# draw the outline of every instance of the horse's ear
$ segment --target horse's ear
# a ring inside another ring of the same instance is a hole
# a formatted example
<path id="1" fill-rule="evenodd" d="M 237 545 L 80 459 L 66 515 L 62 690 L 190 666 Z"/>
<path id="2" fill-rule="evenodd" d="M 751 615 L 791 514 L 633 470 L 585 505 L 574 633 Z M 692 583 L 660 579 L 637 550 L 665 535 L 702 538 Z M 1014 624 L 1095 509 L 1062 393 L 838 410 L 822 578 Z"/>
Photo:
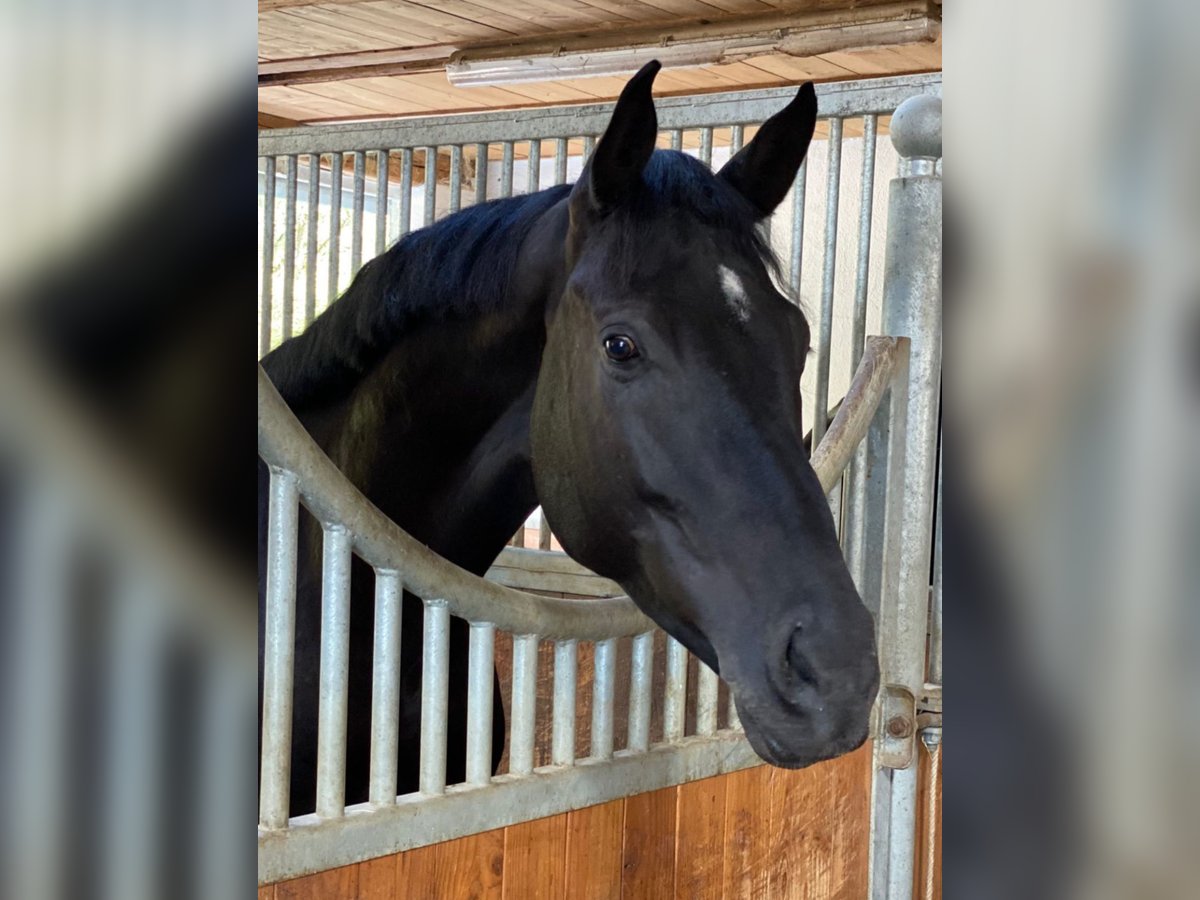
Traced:
<path id="1" fill-rule="evenodd" d="M 786 195 L 805 156 L 814 132 L 817 113 L 817 101 L 812 82 L 805 82 L 789 105 L 765 122 L 753 139 L 720 170 L 719 175 L 741 193 L 763 217 L 770 215 Z"/>
<path id="2" fill-rule="evenodd" d="M 631 78 L 622 91 L 608 125 L 578 182 L 576 192 L 586 191 L 592 207 L 600 211 L 616 206 L 636 189 L 641 180 L 642 172 L 654 150 L 657 138 L 657 119 L 652 97 L 652 84 L 662 64 L 654 60 L 645 65 Z"/>

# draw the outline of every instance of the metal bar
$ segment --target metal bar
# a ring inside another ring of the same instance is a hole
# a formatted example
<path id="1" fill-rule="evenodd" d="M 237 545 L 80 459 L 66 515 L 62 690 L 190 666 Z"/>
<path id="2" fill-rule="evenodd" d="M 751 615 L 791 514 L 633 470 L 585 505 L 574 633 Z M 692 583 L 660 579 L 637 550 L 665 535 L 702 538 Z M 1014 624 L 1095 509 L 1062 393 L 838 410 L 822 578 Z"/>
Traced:
<path id="1" fill-rule="evenodd" d="M 631 674 L 627 749 L 637 752 L 647 751 L 649 745 L 649 733 L 651 706 L 652 667 L 653 659 L 653 632 L 636 635 L 632 642 Z"/>
<path id="2" fill-rule="evenodd" d="M 399 573 L 394 570 L 375 570 L 375 613 L 373 657 L 370 769 L 369 801 L 376 806 L 390 805 L 396 802 L 398 770 L 402 604 L 403 588 Z"/>
<path id="3" fill-rule="evenodd" d="M 274 232 L 276 161 L 273 156 L 268 156 L 264 161 L 263 202 L 264 206 L 262 237 L 260 248 L 262 259 L 262 271 L 261 275 L 259 356 L 265 356 L 270 349 L 273 313 L 272 304 L 274 257 Z"/>
<path id="4" fill-rule="evenodd" d="M 558 138 L 555 142 L 555 164 L 554 185 L 560 185 L 565 184 L 567 179 L 568 147 L 568 143 L 566 138 Z"/>
<path id="5" fill-rule="evenodd" d="M 449 210 L 451 214 L 458 212 L 461 207 L 462 165 L 463 154 L 462 145 L 453 145 L 450 150 L 449 191 Z"/>
<path id="6" fill-rule="evenodd" d="M 323 552 L 317 759 L 316 814 L 324 819 L 343 815 L 345 804 L 345 786 L 348 701 L 351 538 L 347 528 L 327 525 L 324 529 Z"/>
<path id="7" fill-rule="evenodd" d="M 284 276 L 282 306 L 282 336 L 285 341 L 292 336 L 294 324 L 294 299 L 296 248 L 298 157 L 289 155 L 286 159 L 284 256 Z"/>
<path id="8" fill-rule="evenodd" d="M 535 193 L 540 190 L 541 144 L 541 139 L 534 139 L 529 141 L 528 162 L 528 182 L 527 193 Z"/>
<path id="9" fill-rule="evenodd" d="M 413 178 L 414 152 L 410 147 L 402 151 L 401 177 L 400 188 L 399 233 L 402 237 L 411 231 Z"/>
<path id="10" fill-rule="evenodd" d="M 792 211 L 792 227 L 789 275 L 795 301 L 799 303 L 801 296 L 803 251 L 807 178 L 807 157 L 797 171 L 793 186 Z"/>
<path id="11" fill-rule="evenodd" d="M 513 635 L 512 718 L 512 731 L 510 741 L 509 772 L 518 775 L 527 775 L 533 771 L 536 713 L 537 651 L 538 635 Z"/>
<path id="12" fill-rule="evenodd" d="M 613 638 L 595 643 L 591 736 L 591 757 L 598 759 L 610 759 L 613 751 L 614 701 L 616 641 Z"/>
<path id="13" fill-rule="evenodd" d="M 438 151 L 436 146 L 425 146 L 424 152 L 423 211 L 422 221 L 424 226 L 428 227 L 434 223 L 436 215 L 436 198 Z"/>
<path id="14" fill-rule="evenodd" d="M 697 734 L 704 736 L 711 736 L 717 732 L 718 714 L 719 677 L 707 666 L 702 661 L 699 665 L 699 678 L 697 692 Z"/>
<path id="15" fill-rule="evenodd" d="M 513 183 L 514 157 L 514 143 L 510 140 L 504 142 L 502 148 L 502 157 L 500 181 L 500 194 L 502 198 L 512 197 Z"/>
<path id="16" fill-rule="evenodd" d="M 260 827 L 268 829 L 284 828 L 288 824 L 293 696 L 295 630 L 296 566 L 299 505 L 298 478 L 290 472 L 272 468 L 270 475 L 265 598 L 260 796 Z"/>
<path id="17" fill-rule="evenodd" d="M 487 143 L 476 143 L 475 147 L 476 155 L 475 190 L 475 203 L 484 203 L 487 199 L 487 188 L 489 161 Z"/>
<path id="18" fill-rule="evenodd" d="M 446 783 L 446 769 L 448 712 L 449 634 L 449 607 L 444 599 L 425 600 L 424 618 L 419 789 L 424 795 L 436 795 L 444 792 Z"/>
<path id="19" fill-rule="evenodd" d="M 351 244 L 351 275 L 355 275 L 361 267 L 362 261 L 363 228 L 365 201 L 365 153 L 356 151 L 352 154 L 353 162 L 352 221 Z"/>
<path id="20" fill-rule="evenodd" d="M 611 119 L 614 103 L 548 107 L 520 115 L 505 111 L 421 117 L 415 119 L 263 130 L 258 135 L 258 156 L 338 150 L 353 147 L 364 150 L 415 145 L 424 142 L 443 144 L 528 140 L 532 133 L 544 139 L 601 134 Z M 764 121 L 795 99 L 794 86 L 706 94 L 699 103 L 695 96 L 655 98 L 659 129 L 691 129 L 706 126 L 722 127 L 739 123 Z M 869 113 L 890 114 L 902 101 L 916 94 L 941 94 L 942 73 L 932 73 L 821 84 L 818 88 L 818 114 L 821 118 L 859 116 Z"/>
<path id="21" fill-rule="evenodd" d="M 829 121 L 828 158 L 828 171 L 826 197 L 825 248 L 822 295 L 818 332 L 818 350 L 814 396 L 814 419 L 812 429 L 812 444 L 816 445 L 824 434 L 827 422 L 831 341 L 835 292 L 837 232 L 843 126 L 842 119 L 835 118 Z"/>
<path id="22" fill-rule="evenodd" d="M 308 173 L 308 217 L 307 230 L 305 302 L 303 325 L 306 329 L 316 316 L 320 202 L 320 155 L 310 153 Z"/>
<path id="23" fill-rule="evenodd" d="M 677 742 L 683 738 L 685 723 L 687 668 L 687 651 L 675 638 L 667 637 L 667 660 L 666 683 L 664 702 L 664 741 Z"/>
<path id="24" fill-rule="evenodd" d="M 577 665 L 577 642 L 573 640 L 560 640 L 555 643 L 554 689 L 552 734 L 552 764 L 557 765 L 573 765 L 575 760 L 575 728 Z"/>
<path id="25" fill-rule="evenodd" d="M 484 785 L 490 782 L 492 774 L 492 751 L 494 652 L 495 625 L 485 622 L 473 622 L 470 627 L 468 678 L 466 769 L 466 779 L 469 784 Z"/>
<path id="26" fill-rule="evenodd" d="M 328 252 L 328 292 L 327 303 L 332 303 L 339 297 L 340 281 L 340 257 L 342 190 L 343 156 L 342 152 L 333 152 L 331 156 L 330 199 L 330 222 Z"/>
<path id="27" fill-rule="evenodd" d="M 375 255 L 381 255 L 387 248 L 388 195 L 390 171 L 390 155 L 388 149 L 380 149 L 377 153 L 376 204 L 376 216 Z"/>
<path id="28" fill-rule="evenodd" d="M 699 159 L 707 166 L 711 168 L 712 162 L 713 134 L 713 129 L 711 126 L 700 129 L 700 136 Z"/>

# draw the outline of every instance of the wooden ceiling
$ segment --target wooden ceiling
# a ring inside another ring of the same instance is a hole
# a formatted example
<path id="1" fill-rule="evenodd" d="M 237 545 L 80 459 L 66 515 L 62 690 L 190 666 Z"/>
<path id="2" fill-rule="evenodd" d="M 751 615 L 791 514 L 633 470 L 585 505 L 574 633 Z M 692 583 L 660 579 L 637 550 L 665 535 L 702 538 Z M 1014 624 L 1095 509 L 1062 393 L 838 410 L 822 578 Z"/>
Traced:
<path id="1" fill-rule="evenodd" d="M 616 98 L 627 77 L 598 77 L 486 87 L 452 87 L 444 67 L 457 53 L 478 57 L 513 57 L 681 42 L 732 35 L 762 35 L 761 48 L 716 65 L 664 69 L 656 80 L 656 95 L 688 94 L 792 84 L 802 80 L 831 81 L 941 70 L 940 0 L 484 0 L 259 0 L 259 122 L 262 127 L 603 101 Z"/>

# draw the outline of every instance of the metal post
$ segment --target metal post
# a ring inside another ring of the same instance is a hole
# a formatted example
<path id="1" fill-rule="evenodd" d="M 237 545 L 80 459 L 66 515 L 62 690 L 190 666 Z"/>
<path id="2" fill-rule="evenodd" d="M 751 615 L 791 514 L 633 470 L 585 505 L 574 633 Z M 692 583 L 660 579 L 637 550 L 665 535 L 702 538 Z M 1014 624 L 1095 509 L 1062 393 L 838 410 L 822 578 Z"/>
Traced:
<path id="1" fill-rule="evenodd" d="M 423 648 L 419 791 L 426 795 L 437 795 L 445 792 L 448 718 L 449 610 L 446 600 L 434 599 L 425 601 Z"/>
<path id="2" fill-rule="evenodd" d="M 591 737 L 591 754 L 594 759 L 610 759 L 613 751 L 613 736 L 615 663 L 616 645 L 615 638 L 595 643 L 593 695 Z"/>
<path id="3" fill-rule="evenodd" d="M 512 730 L 510 741 L 509 771 L 513 774 L 526 775 L 532 773 L 535 737 L 536 706 L 537 656 L 537 635 L 513 635 Z"/>
<path id="4" fill-rule="evenodd" d="M 376 806 L 392 805 L 396 801 L 399 742 L 400 671 L 401 653 L 402 584 L 398 571 L 377 569 L 375 588 L 375 613 L 373 663 L 370 774 L 369 801 Z"/>
<path id="5" fill-rule="evenodd" d="M 915 721 L 891 723 L 905 714 L 888 712 L 888 702 L 911 704 L 923 689 L 936 464 L 938 399 L 940 389 L 941 329 L 942 184 L 937 162 L 941 155 L 941 98 L 922 94 L 902 103 L 891 120 L 891 138 L 901 158 L 899 176 L 891 181 L 884 286 L 884 321 L 887 334 L 911 338 L 911 350 L 905 423 L 903 503 L 898 505 L 899 556 L 893 586 L 885 567 L 883 602 L 895 604 L 894 621 L 886 622 L 888 609 L 881 609 L 881 653 L 883 721 L 886 732 L 915 744 Z M 915 746 L 906 767 L 891 772 L 887 843 L 873 842 L 872 897 L 907 900 L 912 896 L 916 795 Z M 876 804 L 872 815 L 880 819 L 886 812 Z M 893 525 L 888 522 L 888 539 L 893 538 Z"/>
<path id="6" fill-rule="evenodd" d="M 575 760 L 575 722 L 577 667 L 577 647 L 576 640 L 558 640 L 555 645 L 554 692 L 552 734 L 552 761 L 554 765 L 572 765 Z"/>
<path id="7" fill-rule="evenodd" d="M 631 676 L 627 748 L 633 751 L 643 751 L 648 750 L 651 703 L 652 662 L 653 658 L 653 631 L 633 637 L 632 644 Z"/>
<path id="8" fill-rule="evenodd" d="M 316 814 L 322 818 L 336 818 L 344 814 L 348 701 L 351 535 L 343 526 L 326 526 L 324 531 L 317 756 Z"/>
<path id="9" fill-rule="evenodd" d="M 470 628 L 470 642 L 469 646 L 466 781 L 471 784 L 482 785 L 489 783 L 492 775 L 493 681 L 494 671 L 494 646 L 495 626 L 486 622 L 472 622 Z"/>
<path id="10" fill-rule="evenodd" d="M 270 473 L 265 605 L 260 796 L 260 826 L 269 829 L 285 828 L 288 822 L 290 775 L 295 631 L 296 565 L 299 507 L 298 479 L 292 472 L 274 469 Z"/>
<path id="11" fill-rule="evenodd" d="M 664 740 L 668 742 L 676 742 L 682 739 L 684 734 L 687 673 L 687 651 L 679 641 L 668 636 L 667 641 L 667 663 L 664 711 Z"/>

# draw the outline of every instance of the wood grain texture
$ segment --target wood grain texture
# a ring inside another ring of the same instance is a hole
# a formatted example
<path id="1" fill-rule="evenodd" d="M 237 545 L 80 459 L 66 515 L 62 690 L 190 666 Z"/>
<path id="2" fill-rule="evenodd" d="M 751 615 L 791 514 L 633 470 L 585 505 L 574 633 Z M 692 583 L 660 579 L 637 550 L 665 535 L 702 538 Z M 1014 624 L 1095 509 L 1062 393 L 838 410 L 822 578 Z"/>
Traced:
<path id="1" fill-rule="evenodd" d="M 571 900 L 620 900 L 622 881 L 622 860 L 625 801 L 621 799 L 611 802 L 574 811 L 567 815 L 567 830 L 565 875 L 566 899 Z"/>
<path id="2" fill-rule="evenodd" d="M 723 889 L 723 873 L 725 836 L 726 780 L 719 776 L 681 785 L 678 790 L 676 844 L 676 870 L 674 894 L 676 900 L 721 900 Z"/>
<path id="3" fill-rule="evenodd" d="M 622 856 L 622 897 L 626 900 L 656 900 L 673 896 L 674 889 L 677 788 L 671 787 L 625 798 L 625 815 L 624 840 Z"/>
<path id="4" fill-rule="evenodd" d="M 565 893 L 565 860 L 567 813 L 515 825 L 504 829 L 504 849 L 503 900 L 561 900 Z"/>
<path id="5" fill-rule="evenodd" d="M 354 864 L 275 884 L 275 900 L 356 900 L 358 889 L 358 864 Z"/>
<path id="6" fill-rule="evenodd" d="M 499 900 L 502 896 L 502 883 L 505 867 L 505 845 L 503 828 L 408 851 L 400 856 L 396 871 L 396 899 L 423 900 L 427 898 L 453 898 L 457 900 Z"/>
<path id="7" fill-rule="evenodd" d="M 725 843 L 723 895 L 726 900 L 758 900 L 769 897 L 769 846 L 770 788 L 771 768 L 759 766 L 726 775 Z"/>
<path id="8" fill-rule="evenodd" d="M 393 900 L 397 895 L 397 876 L 398 858 L 402 853 L 378 858 L 359 863 L 358 900 Z"/>

